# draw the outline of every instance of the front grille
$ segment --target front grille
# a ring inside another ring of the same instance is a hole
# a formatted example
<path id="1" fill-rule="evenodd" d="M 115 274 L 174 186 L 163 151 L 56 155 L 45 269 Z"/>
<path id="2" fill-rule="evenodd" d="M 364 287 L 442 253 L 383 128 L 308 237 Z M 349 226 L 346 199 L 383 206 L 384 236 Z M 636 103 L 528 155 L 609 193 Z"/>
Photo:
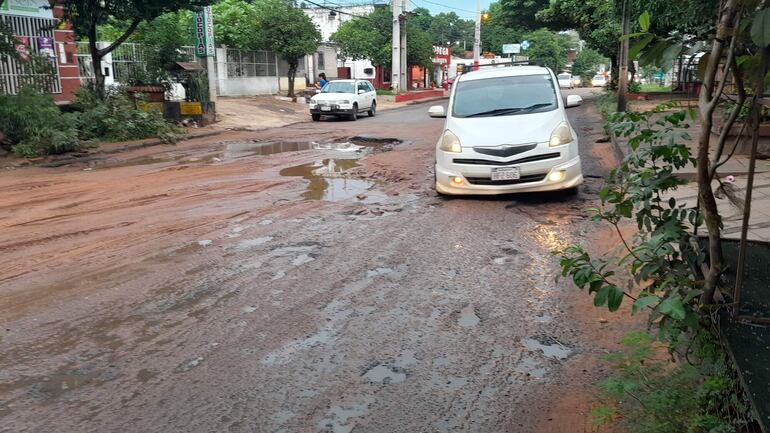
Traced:
<path id="1" fill-rule="evenodd" d="M 494 181 L 488 177 L 484 178 L 480 177 L 466 177 L 466 181 L 471 184 L 476 185 L 491 185 L 495 186 L 514 185 L 518 184 L 534 182 L 538 182 L 544 180 L 547 174 L 537 174 L 535 175 L 531 175 L 523 176 L 519 179 L 513 180 L 502 180 Z"/>
<path id="2" fill-rule="evenodd" d="M 527 157 L 511 161 L 496 161 L 480 159 L 453 159 L 453 163 L 457 164 L 472 165 L 502 166 L 506 166 L 538 161 L 560 158 L 561 154 L 558 152 L 551 153 Z"/>
<path id="3" fill-rule="evenodd" d="M 532 143 L 528 144 L 514 146 L 496 147 L 473 147 L 474 151 L 481 154 L 499 157 L 508 157 L 528 151 L 536 148 L 538 143 Z"/>

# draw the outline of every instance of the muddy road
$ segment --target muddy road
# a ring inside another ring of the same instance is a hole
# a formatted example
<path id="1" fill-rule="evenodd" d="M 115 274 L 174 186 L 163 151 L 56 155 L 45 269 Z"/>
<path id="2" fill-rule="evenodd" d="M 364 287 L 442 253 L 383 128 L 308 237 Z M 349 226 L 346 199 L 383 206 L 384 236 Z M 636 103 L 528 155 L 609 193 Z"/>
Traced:
<path id="1" fill-rule="evenodd" d="M 594 144 L 603 132 L 591 103 L 568 111 L 580 136 L 586 183 L 577 197 L 549 194 L 460 199 L 439 199 L 431 189 L 433 148 L 444 122 L 426 117 L 427 105 L 417 105 L 354 121 L 311 122 L 257 132 L 237 132 L 165 146 L 63 160 L 59 166 L 4 170 L 0 175 L 0 299 L 0 432 L 530 432 L 543 422 L 565 377 L 564 365 L 598 349 L 599 341 L 581 332 L 574 317 L 576 289 L 554 279 L 558 269 L 551 250 L 591 237 L 585 210 L 593 204 L 601 179 L 617 162 L 610 144 Z"/>

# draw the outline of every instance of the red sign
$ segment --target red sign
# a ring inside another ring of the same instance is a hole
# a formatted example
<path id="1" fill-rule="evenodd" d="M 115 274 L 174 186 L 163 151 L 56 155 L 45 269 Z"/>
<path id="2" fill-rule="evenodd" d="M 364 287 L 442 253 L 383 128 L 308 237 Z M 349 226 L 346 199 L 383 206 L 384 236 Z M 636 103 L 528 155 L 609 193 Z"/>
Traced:
<path id="1" fill-rule="evenodd" d="M 433 51 L 434 55 L 432 59 L 432 63 L 438 65 L 447 65 L 451 63 L 451 55 L 450 48 L 445 46 L 433 45 Z"/>
<path id="2" fill-rule="evenodd" d="M 16 36 L 17 43 L 15 45 L 15 49 L 22 59 L 27 60 L 29 56 L 28 55 L 29 37 L 23 36 Z"/>

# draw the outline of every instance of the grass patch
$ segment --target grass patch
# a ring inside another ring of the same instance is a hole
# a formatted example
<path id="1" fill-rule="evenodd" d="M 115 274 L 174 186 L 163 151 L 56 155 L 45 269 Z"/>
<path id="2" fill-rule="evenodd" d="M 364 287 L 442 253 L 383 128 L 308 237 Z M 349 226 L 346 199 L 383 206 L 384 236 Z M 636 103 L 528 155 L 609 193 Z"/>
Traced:
<path id="1" fill-rule="evenodd" d="M 613 92 L 605 91 L 598 96 L 596 100 L 597 107 L 604 121 L 607 122 L 609 117 L 612 113 L 616 112 L 617 106 L 617 97 Z"/>
<path id="2" fill-rule="evenodd" d="M 640 86 L 640 92 L 671 92 L 672 90 L 671 86 L 662 86 L 658 84 L 644 84 Z"/>
<path id="3" fill-rule="evenodd" d="M 384 89 L 377 89 L 376 92 L 377 95 L 394 95 L 394 93 L 392 90 Z"/>

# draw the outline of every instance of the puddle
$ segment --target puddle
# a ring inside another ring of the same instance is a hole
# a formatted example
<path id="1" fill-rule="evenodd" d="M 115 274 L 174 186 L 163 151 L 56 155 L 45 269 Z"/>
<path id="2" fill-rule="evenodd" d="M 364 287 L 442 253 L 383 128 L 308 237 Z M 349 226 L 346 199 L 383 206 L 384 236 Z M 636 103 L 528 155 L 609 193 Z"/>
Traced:
<path id="1" fill-rule="evenodd" d="M 476 314 L 473 306 L 469 305 L 461 309 L 459 316 L 457 320 L 458 325 L 462 327 L 474 327 L 480 323 L 480 318 Z"/>
<path id="2" fill-rule="evenodd" d="M 383 364 L 379 364 L 370 369 L 365 374 L 361 375 L 365 382 L 385 384 L 393 384 L 403 382 L 406 378 L 406 374 L 397 370 L 401 369 L 393 369 Z"/>
<path id="3" fill-rule="evenodd" d="M 197 242 L 199 246 L 205 247 L 210 245 L 212 244 L 212 240 L 201 240 Z"/>
<path id="4" fill-rule="evenodd" d="M 310 182 L 303 196 L 307 200 L 339 201 L 348 200 L 365 193 L 374 186 L 374 182 L 358 179 L 353 179 L 341 176 L 341 173 L 359 165 L 356 159 L 327 159 L 318 162 L 285 168 L 279 172 L 281 176 L 294 177 L 302 177 Z"/>
<path id="5" fill-rule="evenodd" d="M 543 314 L 531 317 L 534 322 L 543 323 L 547 323 L 552 321 L 553 317 L 550 315 L 543 313 Z"/>
<path id="6" fill-rule="evenodd" d="M 563 360 L 569 357 L 572 353 L 572 349 L 564 346 L 554 341 L 553 344 L 545 344 L 535 339 L 530 338 L 524 340 L 524 345 L 531 351 L 540 351 L 547 358 L 559 360 Z"/>
<path id="7" fill-rule="evenodd" d="M 204 357 L 196 357 L 198 358 L 191 359 L 179 365 L 175 368 L 174 372 L 178 373 L 182 372 L 186 372 L 193 369 L 197 367 L 204 361 Z"/>
<path id="8" fill-rule="evenodd" d="M 403 368 L 417 363 L 418 361 L 415 356 L 415 351 L 407 350 L 402 353 L 398 355 L 394 364 L 395 367 Z"/>
<path id="9" fill-rule="evenodd" d="M 253 155 L 265 156 L 283 153 L 304 151 L 311 150 L 330 150 L 344 152 L 361 153 L 365 151 L 385 151 L 390 150 L 401 141 L 395 139 L 388 138 L 384 139 L 360 137 L 354 137 L 347 141 L 336 141 L 326 142 L 306 141 L 302 142 L 288 141 L 267 142 L 253 141 L 241 141 L 222 143 L 226 145 L 223 155 L 223 159 L 230 159 Z"/>
<path id="10" fill-rule="evenodd" d="M 292 265 L 294 266 L 298 266 L 314 261 L 315 259 L 314 257 L 306 253 L 305 253 L 298 256 L 292 261 Z"/>

